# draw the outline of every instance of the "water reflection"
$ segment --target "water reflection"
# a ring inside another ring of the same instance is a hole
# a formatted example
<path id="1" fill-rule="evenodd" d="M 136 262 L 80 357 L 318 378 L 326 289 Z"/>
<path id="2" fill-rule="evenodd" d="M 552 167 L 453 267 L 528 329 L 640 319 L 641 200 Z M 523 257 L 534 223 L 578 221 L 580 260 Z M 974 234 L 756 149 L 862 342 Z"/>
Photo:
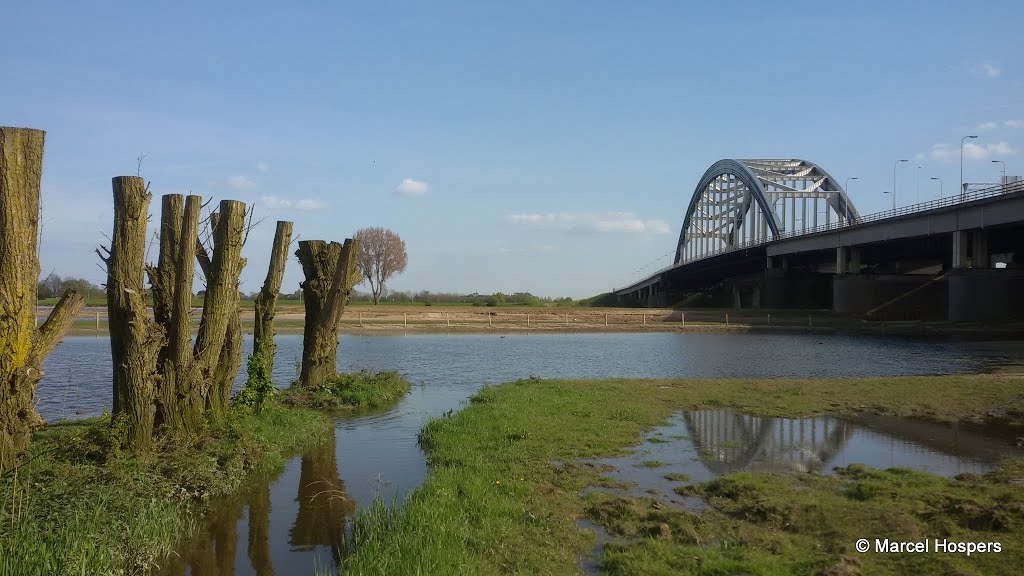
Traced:
<path id="1" fill-rule="evenodd" d="M 809 472 L 832 474 L 835 468 L 857 463 L 880 469 L 902 467 L 949 477 L 965 472 L 984 473 L 1005 457 L 1024 456 L 1024 451 L 1012 445 L 1014 430 L 951 425 L 878 415 L 868 415 L 856 420 L 829 418 L 769 418 L 746 415 L 727 408 L 683 412 L 675 415 L 667 423 L 644 436 L 644 441 L 627 456 L 595 460 L 615 467 L 608 476 L 631 485 L 618 493 L 634 496 L 652 496 L 669 503 L 687 507 L 699 507 L 701 503 L 685 500 L 673 491 L 683 477 L 686 483 L 700 483 L 734 472 Z"/>
<path id="2" fill-rule="evenodd" d="M 273 576 L 274 574 L 269 545 L 270 493 L 269 484 L 260 483 L 257 487 L 249 492 L 247 499 L 248 513 L 248 531 L 247 554 L 251 566 L 257 576 Z"/>
<path id="3" fill-rule="evenodd" d="M 355 502 L 349 498 L 338 472 L 335 441 L 332 435 L 330 440 L 303 455 L 299 461 L 298 493 L 294 498 L 286 502 L 286 509 L 274 511 L 293 517 L 286 539 L 288 551 L 275 550 L 271 525 L 271 478 L 249 484 L 240 497 L 218 503 L 206 518 L 204 527 L 194 539 L 180 548 L 181 552 L 169 560 L 162 573 L 168 576 L 199 575 L 233 576 L 237 574 L 275 575 L 273 559 L 277 557 L 281 574 L 309 574 L 314 565 L 328 567 L 335 563 L 343 550 L 346 520 L 355 511 Z M 244 553 L 238 543 L 243 538 Z M 310 554 L 316 560 L 309 564 Z"/>
<path id="4" fill-rule="evenodd" d="M 319 546 L 328 547 L 334 560 L 339 559 L 344 543 L 345 518 L 355 511 L 355 503 L 349 498 L 338 472 L 334 439 L 332 434 L 331 441 L 302 457 L 297 502 L 297 514 L 289 535 L 289 542 L 295 550 L 310 551 Z"/>
<path id="5" fill-rule="evenodd" d="M 172 558 L 163 573 L 176 576 L 187 574 L 199 575 L 214 574 L 230 576 L 235 574 L 235 561 L 238 539 L 237 526 L 243 515 L 244 507 L 242 501 L 234 499 L 218 507 L 210 513 L 206 519 L 207 524 L 203 533 L 188 546 L 181 555 Z"/>
<path id="6" fill-rule="evenodd" d="M 822 471 L 825 462 L 831 461 L 844 446 L 853 433 L 853 426 L 845 421 L 828 418 L 789 419 L 763 418 L 737 413 L 729 409 L 685 412 L 683 418 L 694 446 L 704 464 L 713 474 L 720 475 L 742 470 L 763 470 Z"/>

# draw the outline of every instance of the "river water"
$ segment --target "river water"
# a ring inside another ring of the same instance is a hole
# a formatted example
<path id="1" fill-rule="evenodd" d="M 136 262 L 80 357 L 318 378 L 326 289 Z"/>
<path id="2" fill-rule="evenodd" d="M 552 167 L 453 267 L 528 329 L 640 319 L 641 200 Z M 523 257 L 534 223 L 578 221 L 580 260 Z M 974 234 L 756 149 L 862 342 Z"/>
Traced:
<path id="1" fill-rule="evenodd" d="M 411 393 L 393 408 L 380 413 L 339 418 L 333 443 L 289 461 L 278 476 L 256 482 L 238 499 L 218 507 L 205 534 L 184 548 L 167 573 L 310 575 L 314 566 L 330 567 L 347 517 L 377 496 L 399 501 L 424 480 L 427 469 L 415 438 L 426 420 L 460 408 L 480 386 L 534 376 L 549 378 L 744 377 L 848 377 L 986 372 L 1024 364 L 1024 342 L 927 342 L 842 335 L 694 333 L 527 333 L 502 335 L 484 334 L 342 335 L 339 351 L 339 370 L 398 370 L 414 384 Z M 49 421 L 97 415 L 110 408 L 111 376 L 109 340 L 103 337 L 68 337 L 45 362 L 45 377 L 37 391 L 39 413 Z M 933 471 L 986 469 L 999 456 L 990 451 L 960 451 L 955 433 L 952 442 L 930 443 L 895 426 L 876 425 L 869 433 L 847 435 L 842 449 L 818 460 L 844 463 L 866 460 L 857 454 L 871 454 L 883 448 L 894 455 L 894 444 Z M 295 379 L 302 341 L 301 335 L 278 335 L 274 382 L 282 388 Z M 246 355 L 253 344 L 248 335 L 243 346 Z M 782 430 L 790 423 L 771 424 Z M 244 367 L 236 384 L 244 380 Z"/>

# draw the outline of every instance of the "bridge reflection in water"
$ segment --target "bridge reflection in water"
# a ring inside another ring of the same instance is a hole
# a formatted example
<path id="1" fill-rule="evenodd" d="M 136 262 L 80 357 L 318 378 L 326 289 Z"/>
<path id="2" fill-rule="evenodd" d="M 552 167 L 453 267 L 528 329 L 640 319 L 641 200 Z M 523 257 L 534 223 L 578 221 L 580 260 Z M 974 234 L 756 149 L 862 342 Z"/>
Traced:
<path id="1" fill-rule="evenodd" d="M 842 449 L 853 433 L 853 426 L 846 421 L 827 418 L 788 419 L 758 417 L 737 413 L 729 409 L 689 411 L 684 417 L 692 442 L 707 468 L 716 475 L 745 470 L 764 470 L 820 471 Z"/>
<path id="2" fill-rule="evenodd" d="M 694 509 L 704 507 L 698 498 L 683 498 L 674 491 L 683 477 L 686 483 L 701 483 L 729 473 L 742 472 L 783 472 L 832 474 L 834 468 L 856 463 L 879 469 L 903 467 L 949 477 L 966 472 L 983 473 L 1007 456 L 1024 456 L 1024 451 L 1013 446 L 1014 432 L 1010 430 L 973 428 L 876 415 L 850 420 L 822 417 L 797 419 L 749 416 L 727 408 L 687 411 L 673 416 L 666 424 L 645 435 L 643 442 L 627 456 L 594 460 L 615 468 L 606 475 L 630 487 L 614 492 L 637 497 L 653 497 L 668 503 Z"/>

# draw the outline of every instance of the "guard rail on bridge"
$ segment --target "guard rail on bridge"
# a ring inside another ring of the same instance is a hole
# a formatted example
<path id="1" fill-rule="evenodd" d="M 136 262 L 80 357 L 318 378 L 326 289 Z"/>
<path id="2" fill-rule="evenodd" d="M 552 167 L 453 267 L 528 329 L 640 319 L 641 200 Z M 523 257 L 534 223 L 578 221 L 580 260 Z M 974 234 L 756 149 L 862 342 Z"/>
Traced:
<path id="1" fill-rule="evenodd" d="M 771 243 L 780 240 L 857 226 L 868 223 L 952 206 L 1018 192 L 1024 192 L 1024 181 L 1018 181 L 950 196 L 866 215 L 859 216 L 851 222 L 834 222 L 796 231 L 784 232 L 766 239 L 757 239 L 738 242 L 732 245 L 711 250 L 697 258 L 685 258 L 648 275 L 647 280 L 680 265 L 702 260 L 721 255 Z M 630 286 L 644 282 L 644 278 L 630 285 Z"/>

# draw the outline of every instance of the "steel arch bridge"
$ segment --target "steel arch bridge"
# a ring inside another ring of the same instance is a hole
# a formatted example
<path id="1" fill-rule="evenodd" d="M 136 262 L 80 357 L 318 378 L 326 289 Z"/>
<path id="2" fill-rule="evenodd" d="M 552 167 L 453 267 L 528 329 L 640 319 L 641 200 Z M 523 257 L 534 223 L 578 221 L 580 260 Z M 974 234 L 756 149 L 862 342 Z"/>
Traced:
<path id="1" fill-rule="evenodd" d="M 675 264 L 685 263 L 746 246 L 764 243 L 778 238 L 802 234 L 819 226 L 857 222 L 859 214 L 838 182 L 819 166 L 809 161 L 797 159 L 723 159 L 713 164 L 698 182 L 685 216 L 674 260 Z"/>

